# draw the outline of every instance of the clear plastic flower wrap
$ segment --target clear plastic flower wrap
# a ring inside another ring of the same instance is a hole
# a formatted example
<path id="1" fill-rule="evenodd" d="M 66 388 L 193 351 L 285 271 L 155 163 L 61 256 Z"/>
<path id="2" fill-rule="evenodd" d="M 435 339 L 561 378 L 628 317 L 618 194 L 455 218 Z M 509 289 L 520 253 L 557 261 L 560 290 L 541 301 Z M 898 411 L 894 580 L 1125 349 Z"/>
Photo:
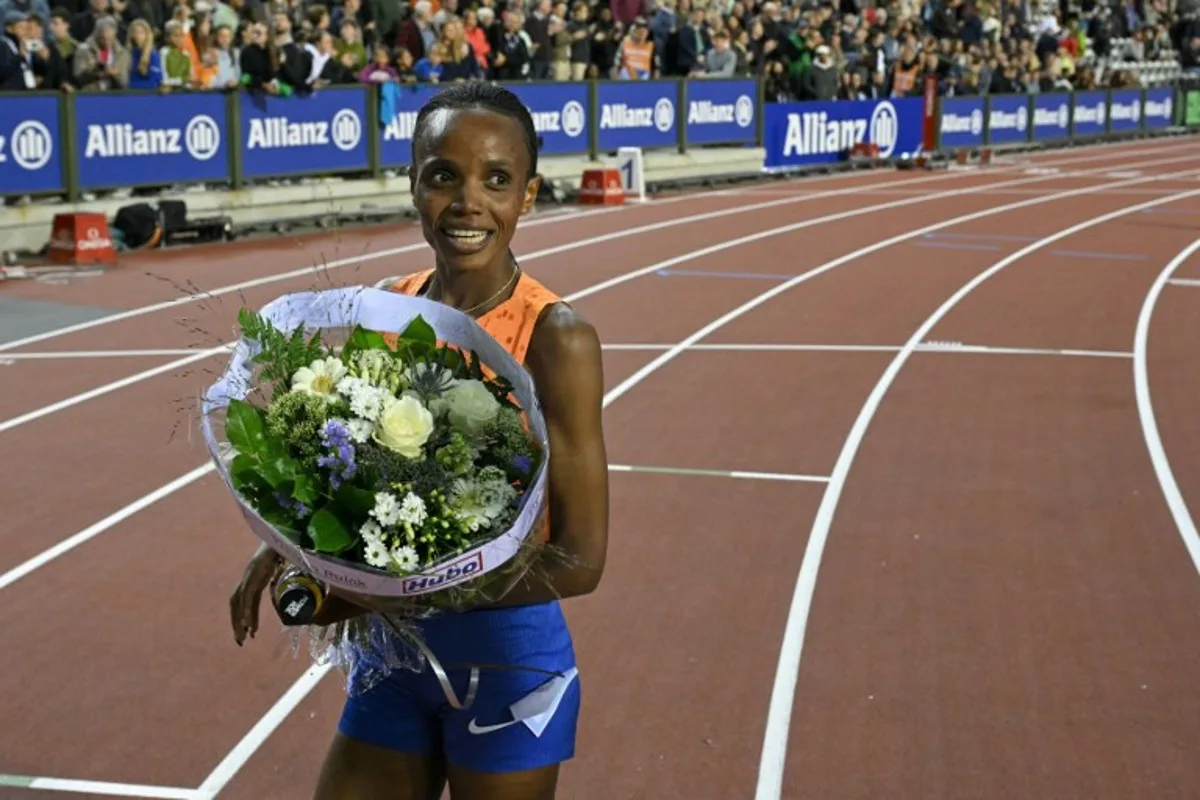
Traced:
<path id="1" fill-rule="evenodd" d="M 354 287 L 288 294 L 255 312 L 243 309 L 239 316 L 242 336 L 223 375 L 203 394 L 201 426 L 213 461 L 255 534 L 290 563 L 338 594 L 373 613 L 325 627 L 308 626 L 310 652 L 317 661 L 336 664 L 347 672 L 351 693 L 364 690 L 395 668 L 420 669 L 426 660 L 442 671 L 420 639 L 418 620 L 429 615 L 467 609 L 499 599 L 519 581 L 537 578 L 531 566 L 550 551 L 539 534 L 546 523 L 548 435 L 530 374 L 472 318 L 443 304 L 379 289 Z"/>

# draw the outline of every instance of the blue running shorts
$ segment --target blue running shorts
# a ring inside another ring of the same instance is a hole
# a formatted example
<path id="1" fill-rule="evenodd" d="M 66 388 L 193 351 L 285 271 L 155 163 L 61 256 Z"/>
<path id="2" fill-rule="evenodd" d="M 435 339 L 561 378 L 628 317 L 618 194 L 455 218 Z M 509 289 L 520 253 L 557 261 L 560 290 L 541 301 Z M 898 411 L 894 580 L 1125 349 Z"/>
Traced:
<path id="1" fill-rule="evenodd" d="M 443 753 L 449 764 L 480 772 L 524 771 L 558 763 L 573 758 L 581 694 L 572 640 L 558 600 L 547 603 L 443 615 L 420 623 L 425 642 L 442 664 L 460 701 L 466 701 L 471 664 L 534 668 L 530 669 L 481 669 L 474 703 L 462 711 L 451 707 L 433 670 L 426 664 L 421 672 L 398 668 L 371 689 L 347 699 L 338 729 L 347 738 L 399 751 L 423 754 Z M 522 710 L 540 699 L 543 712 L 526 722 L 514 718 L 529 713 Z M 558 680 L 548 672 L 568 676 Z"/>

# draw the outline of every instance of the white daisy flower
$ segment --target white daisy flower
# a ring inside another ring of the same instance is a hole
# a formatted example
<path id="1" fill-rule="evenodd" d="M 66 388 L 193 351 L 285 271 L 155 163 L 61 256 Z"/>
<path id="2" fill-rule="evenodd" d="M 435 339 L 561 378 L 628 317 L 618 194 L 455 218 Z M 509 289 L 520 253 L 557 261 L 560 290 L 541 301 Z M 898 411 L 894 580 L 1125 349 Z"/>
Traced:
<path id="1" fill-rule="evenodd" d="M 398 516 L 400 522 L 409 524 L 413 526 L 420 526 L 427 519 L 427 513 L 426 506 L 422 498 L 412 492 L 408 492 L 404 498 L 399 509 Z"/>
<path id="2" fill-rule="evenodd" d="M 369 565 L 379 568 L 383 568 L 389 565 L 390 554 L 386 546 L 382 541 L 374 540 L 368 541 L 364 553 L 365 559 Z"/>
<path id="3" fill-rule="evenodd" d="M 384 492 L 375 493 L 375 506 L 369 514 L 385 527 L 395 526 L 400 520 L 400 506 L 396 497 L 390 493 Z"/>
<path id="4" fill-rule="evenodd" d="M 400 570 L 407 572 L 414 571 L 419 565 L 419 558 L 415 549 L 408 546 L 397 546 L 392 549 L 390 554 L 393 562 Z"/>
<path id="5" fill-rule="evenodd" d="M 360 527 L 360 536 L 369 544 L 374 543 L 378 543 L 382 544 L 383 538 L 383 532 L 379 524 L 373 520 L 369 520 Z"/>
<path id="6" fill-rule="evenodd" d="M 331 400 L 341 380 L 346 376 L 347 372 L 345 365 L 336 357 L 314 360 L 309 366 L 298 369 L 292 377 L 292 390 L 317 395 Z"/>
<path id="7" fill-rule="evenodd" d="M 360 444 L 366 442 L 374 432 L 375 426 L 371 421 L 363 419 L 353 419 L 346 422 L 345 425 L 353 442 Z"/>
<path id="8" fill-rule="evenodd" d="M 351 376 L 347 376 L 341 379 L 337 385 L 337 391 L 348 399 L 352 413 L 357 417 L 372 423 L 377 421 L 382 410 L 384 403 L 390 396 L 385 390 L 372 386 L 363 379 Z"/>

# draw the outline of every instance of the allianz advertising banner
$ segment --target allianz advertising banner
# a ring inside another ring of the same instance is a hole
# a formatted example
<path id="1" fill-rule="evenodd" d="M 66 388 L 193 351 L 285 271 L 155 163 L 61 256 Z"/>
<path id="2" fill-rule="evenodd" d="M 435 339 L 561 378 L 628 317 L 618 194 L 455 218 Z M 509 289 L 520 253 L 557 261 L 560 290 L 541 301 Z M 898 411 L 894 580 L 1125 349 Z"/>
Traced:
<path id="1" fill-rule="evenodd" d="M 240 98 L 240 132 L 243 175 L 248 178 L 370 169 L 366 123 L 366 91 L 362 89 L 324 89 L 307 96 L 278 97 L 243 94 Z"/>
<path id="2" fill-rule="evenodd" d="M 154 183 L 159 184 L 215 182 L 229 180 L 228 144 L 225 140 L 226 120 L 226 97 L 221 94 L 189 93 L 160 94 L 148 92 L 132 94 L 79 93 L 76 98 L 76 140 L 80 187 L 84 190 Z"/>
<path id="3" fill-rule="evenodd" d="M 1138 90 L 1112 90 L 1110 97 L 1109 112 L 1110 132 L 1117 133 L 1127 133 L 1141 130 L 1142 124 L 1142 92 Z"/>
<path id="4" fill-rule="evenodd" d="M 30 96 L 8 95 L 3 98 L 3 111 L 0 115 L 0 195 L 18 195 L 62 191 L 65 187 L 63 168 L 63 148 L 59 136 L 60 125 L 59 100 L 57 96 Z"/>
<path id="5" fill-rule="evenodd" d="M 941 148 L 967 148 L 976 147 L 984 143 L 985 100 L 981 97 L 953 97 L 941 99 L 941 118 L 939 123 L 940 143 Z"/>
<path id="6" fill-rule="evenodd" d="M 557 155 L 588 152 L 588 88 L 586 83 L 547 84 L 504 84 L 518 96 L 530 111 L 536 130 L 541 138 L 540 155 Z M 381 99 L 380 108 L 381 131 L 380 156 L 383 168 L 405 166 L 411 162 L 411 147 L 417 116 L 421 108 L 444 87 L 400 87 L 391 104 L 385 99 Z"/>
<path id="7" fill-rule="evenodd" d="M 614 151 L 622 147 L 655 148 L 676 146 L 678 141 L 676 100 L 678 92 L 675 82 L 639 81 L 603 81 L 596 84 L 598 112 L 598 147 L 600 151 Z"/>
<path id="8" fill-rule="evenodd" d="M 1033 94 L 1033 141 L 1040 142 L 1066 139 L 1070 136 L 1071 112 L 1071 95 L 1066 93 Z"/>
<path id="9" fill-rule="evenodd" d="M 1096 136 L 1106 134 L 1107 126 L 1107 92 L 1079 92 L 1074 95 L 1073 102 L 1073 136 Z"/>
<path id="10" fill-rule="evenodd" d="M 1168 127 L 1174 123 L 1174 90 L 1168 87 L 1162 88 L 1149 88 L 1145 90 L 1145 95 L 1143 111 L 1144 122 L 1146 129 L 1159 129 Z"/>
<path id="11" fill-rule="evenodd" d="M 764 168 L 768 170 L 834 162 L 842 159 L 842 154 L 860 141 L 878 144 L 880 157 L 885 158 L 917 154 L 922 146 L 923 98 L 914 97 L 872 101 L 833 101 L 782 103 L 767 103 L 764 109 L 764 145 L 766 152 Z"/>
<path id="12" fill-rule="evenodd" d="M 699 79 L 688 82 L 686 87 L 687 105 L 685 112 L 686 135 L 688 143 L 698 145 L 710 144 L 755 143 L 757 136 L 756 124 L 757 82 L 750 80 Z"/>
<path id="13" fill-rule="evenodd" d="M 993 145 L 1023 143 L 1028 141 L 1029 133 L 1029 95 L 994 95 L 989 97 L 988 124 L 988 144 Z"/>

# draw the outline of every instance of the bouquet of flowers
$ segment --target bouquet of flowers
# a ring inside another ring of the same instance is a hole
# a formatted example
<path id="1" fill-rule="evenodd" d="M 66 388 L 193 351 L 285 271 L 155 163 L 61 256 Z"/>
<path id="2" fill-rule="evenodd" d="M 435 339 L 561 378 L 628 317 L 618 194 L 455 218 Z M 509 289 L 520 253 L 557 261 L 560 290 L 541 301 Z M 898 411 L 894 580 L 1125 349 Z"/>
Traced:
<path id="1" fill-rule="evenodd" d="M 523 367 L 470 317 L 439 303 L 380 290 L 357 287 L 284 295 L 256 313 L 244 308 L 239 315 L 241 338 L 225 372 L 204 395 L 202 427 L 212 458 L 255 533 L 287 560 L 359 605 L 392 617 L 413 617 L 475 603 L 521 578 L 540 542 L 534 534 L 544 522 L 548 438 L 531 379 Z M 359 644 L 377 636 L 359 629 Z M 345 644 L 347 629 L 340 625 L 337 637 Z"/>

